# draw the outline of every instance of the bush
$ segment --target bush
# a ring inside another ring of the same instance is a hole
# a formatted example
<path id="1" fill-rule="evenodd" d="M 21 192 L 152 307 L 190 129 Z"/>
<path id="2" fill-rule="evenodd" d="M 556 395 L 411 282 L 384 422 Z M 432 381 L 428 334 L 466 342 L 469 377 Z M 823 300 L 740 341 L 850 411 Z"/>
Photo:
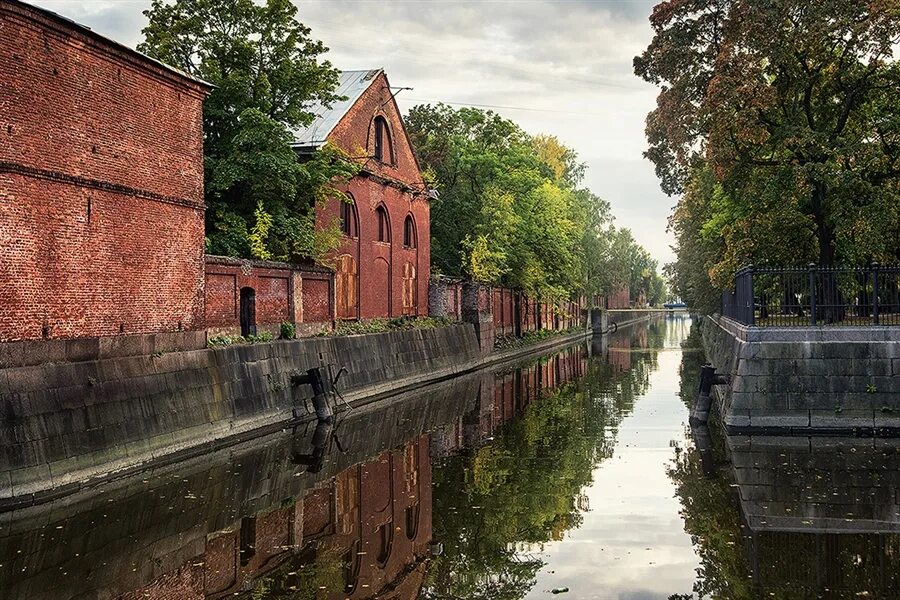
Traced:
<path id="1" fill-rule="evenodd" d="M 281 339 L 287 339 L 285 340 L 295 339 L 296 335 L 296 329 L 294 324 L 290 322 L 283 322 L 280 326 L 280 335 Z"/>
<path id="2" fill-rule="evenodd" d="M 333 336 L 356 335 L 379 333 L 394 331 L 420 329 L 430 329 L 449 326 L 456 322 L 447 317 L 422 317 L 402 316 L 388 319 L 375 319 L 364 321 L 353 321 L 339 322 L 334 330 L 321 332 L 317 335 L 324 336 Z"/>
<path id="3" fill-rule="evenodd" d="M 235 336 L 221 335 L 212 337 L 208 339 L 207 344 L 208 348 L 226 347 L 232 345 L 242 344 L 251 343 L 249 344 L 268 342 L 274 338 L 270 332 L 263 332 L 257 335 L 250 335 L 245 337 L 241 336 Z"/>

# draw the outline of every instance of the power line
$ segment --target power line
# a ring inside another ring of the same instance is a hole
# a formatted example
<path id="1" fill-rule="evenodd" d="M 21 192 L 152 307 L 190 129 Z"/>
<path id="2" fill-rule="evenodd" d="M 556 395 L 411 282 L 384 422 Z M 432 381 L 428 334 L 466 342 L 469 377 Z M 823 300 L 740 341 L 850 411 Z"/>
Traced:
<path id="1" fill-rule="evenodd" d="M 406 97 L 407 102 L 408 101 L 432 104 L 443 104 L 455 106 L 459 106 L 479 108 L 525 111 L 532 112 L 555 113 L 582 116 L 608 117 L 609 115 L 598 113 L 552 109 L 547 109 L 506 105 L 499 105 L 463 102 L 455 102 L 443 100 L 432 100 Z"/>

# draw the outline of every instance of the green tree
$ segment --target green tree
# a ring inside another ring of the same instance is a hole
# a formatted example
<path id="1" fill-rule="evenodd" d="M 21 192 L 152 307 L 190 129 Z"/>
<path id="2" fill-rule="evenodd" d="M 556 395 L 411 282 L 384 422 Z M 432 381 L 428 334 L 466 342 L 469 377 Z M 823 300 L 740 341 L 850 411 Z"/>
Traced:
<path id="1" fill-rule="evenodd" d="M 211 252 L 237 256 L 291 260 L 309 257 L 318 258 L 334 244 L 335 231 L 315 232 L 314 205 L 329 196 L 340 196 L 333 184 L 352 176 L 357 168 L 331 147 L 309 162 L 300 163 L 291 146 L 293 129 L 310 123 L 314 116 L 307 108 L 313 102 L 329 103 L 335 100 L 338 72 L 319 56 L 327 50 L 321 42 L 311 39 L 309 29 L 296 20 L 297 8 L 288 0 L 175 0 L 155 0 L 145 14 L 150 21 L 143 31 L 145 39 L 137 49 L 216 86 L 204 104 L 204 152 L 205 156 L 208 248 Z"/>
<path id="2" fill-rule="evenodd" d="M 546 300 L 612 293 L 628 283 L 633 265 L 626 261 L 637 255 L 631 245 L 620 253 L 609 204 L 581 186 L 585 170 L 576 153 L 551 135 L 528 136 L 518 125 L 491 112 L 472 108 L 455 109 L 442 105 L 413 107 L 406 122 L 420 161 L 440 193 L 431 210 L 432 260 L 435 269 L 447 275 L 466 276 L 488 283 L 522 289 Z"/>
<path id="3" fill-rule="evenodd" d="M 658 4 L 650 20 L 656 35 L 645 52 L 635 59 L 635 72 L 645 80 L 661 86 L 656 108 L 647 118 L 648 153 L 668 194 L 681 194 L 707 165 L 722 189 L 708 199 L 712 213 L 704 226 L 676 227 L 676 235 L 718 227 L 722 229 L 724 258 L 718 268 L 731 271 L 736 264 L 788 257 L 794 263 L 815 260 L 825 265 L 874 259 L 889 261 L 898 259 L 900 213 L 900 68 L 891 53 L 900 36 L 900 7 L 895 0 L 688 0 Z M 682 237 L 677 250 L 691 253 L 690 242 Z M 683 219 L 685 211 L 676 211 L 675 220 Z"/>

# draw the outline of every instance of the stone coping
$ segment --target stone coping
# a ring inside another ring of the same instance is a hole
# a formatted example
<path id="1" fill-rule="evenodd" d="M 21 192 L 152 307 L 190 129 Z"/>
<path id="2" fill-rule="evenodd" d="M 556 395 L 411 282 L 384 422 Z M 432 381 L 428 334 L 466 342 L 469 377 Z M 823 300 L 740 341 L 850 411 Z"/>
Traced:
<path id="1" fill-rule="evenodd" d="M 713 314 L 710 318 L 726 331 L 738 339 L 745 342 L 900 342 L 900 327 L 894 326 L 867 326 L 863 327 L 845 326 L 789 327 L 760 327 L 744 325 L 728 317 Z"/>

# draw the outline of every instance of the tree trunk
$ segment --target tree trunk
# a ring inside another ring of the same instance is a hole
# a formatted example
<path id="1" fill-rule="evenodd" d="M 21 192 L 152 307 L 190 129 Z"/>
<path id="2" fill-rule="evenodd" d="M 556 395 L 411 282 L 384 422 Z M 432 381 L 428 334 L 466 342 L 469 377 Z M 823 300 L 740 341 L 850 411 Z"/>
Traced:
<path id="1" fill-rule="evenodd" d="M 835 267 L 835 232 L 828 222 L 826 209 L 827 187 L 823 182 L 812 182 L 812 211 L 815 222 L 819 249 L 819 259 L 818 266 L 826 271 L 819 273 L 819 284 L 817 288 L 817 306 L 821 308 L 816 312 L 825 323 L 834 323 L 842 321 L 845 315 L 845 309 L 835 273 L 829 269 Z"/>

